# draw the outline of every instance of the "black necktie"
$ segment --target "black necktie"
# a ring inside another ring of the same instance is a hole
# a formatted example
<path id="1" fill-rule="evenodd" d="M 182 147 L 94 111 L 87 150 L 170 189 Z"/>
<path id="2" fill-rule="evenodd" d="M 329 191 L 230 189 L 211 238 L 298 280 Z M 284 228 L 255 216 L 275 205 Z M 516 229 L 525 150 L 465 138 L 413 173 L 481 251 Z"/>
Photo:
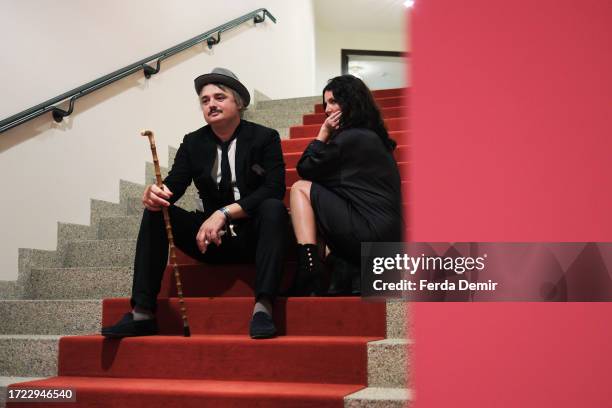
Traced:
<path id="1" fill-rule="evenodd" d="M 235 200 L 231 181 L 232 177 L 228 152 L 230 145 L 236 136 L 234 134 L 231 139 L 226 142 L 224 142 L 217 140 L 221 148 L 221 179 L 218 187 L 220 195 L 220 206 L 226 206 L 233 203 Z"/>

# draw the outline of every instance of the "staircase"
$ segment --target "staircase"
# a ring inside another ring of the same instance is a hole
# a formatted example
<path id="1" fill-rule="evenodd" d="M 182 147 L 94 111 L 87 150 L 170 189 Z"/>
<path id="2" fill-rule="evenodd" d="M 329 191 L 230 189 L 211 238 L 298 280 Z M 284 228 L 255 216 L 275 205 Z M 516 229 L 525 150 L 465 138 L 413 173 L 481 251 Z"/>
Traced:
<path id="1" fill-rule="evenodd" d="M 406 329 L 406 304 L 399 302 L 364 302 L 357 298 L 300 298 L 278 299 L 274 316 L 281 336 L 275 339 L 255 341 L 248 338 L 248 326 L 252 304 L 253 267 L 241 265 L 208 266 L 199 264 L 184 255 L 179 258 L 193 337 L 183 338 L 174 284 L 169 273 L 165 274 L 159 301 L 160 336 L 109 341 L 95 334 L 101 327 L 117 320 L 129 307 L 135 241 L 142 212 L 140 198 L 145 185 L 120 181 L 120 203 L 91 200 L 91 226 L 59 223 L 58 228 L 58 246 L 56 252 L 22 248 L 19 255 L 19 280 L 0 286 L 0 346 L 0 399 L 9 384 L 28 382 L 19 386 L 37 387 L 69 387 L 77 390 L 77 403 L 50 404 L 54 407 L 192 406 L 321 407 L 402 407 L 410 400 L 407 384 L 408 344 Z M 324 117 L 319 97 L 257 102 L 256 108 L 248 111 L 245 118 L 279 130 L 287 168 L 287 186 L 299 178 L 294 168 L 304 148 L 316 134 Z M 391 135 L 399 143 L 396 155 L 400 168 L 404 168 L 407 155 L 407 128 L 402 116 L 407 99 L 401 90 L 374 91 Z M 192 185 L 177 205 L 193 210 L 196 195 Z M 146 185 L 154 180 L 152 162 L 146 165 Z M 44 407 L 41 403 L 13 403 L 8 407 Z M 176 150 L 170 149 L 169 164 L 173 161 Z M 301 119 L 302 125 L 292 126 Z"/>

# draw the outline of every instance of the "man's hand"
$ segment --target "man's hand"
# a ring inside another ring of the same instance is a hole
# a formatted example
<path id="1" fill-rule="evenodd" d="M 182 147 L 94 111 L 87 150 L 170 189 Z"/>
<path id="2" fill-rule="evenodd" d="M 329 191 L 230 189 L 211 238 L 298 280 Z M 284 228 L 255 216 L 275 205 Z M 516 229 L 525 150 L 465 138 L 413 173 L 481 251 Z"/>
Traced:
<path id="1" fill-rule="evenodd" d="M 221 231 L 225 225 L 226 219 L 225 215 L 221 212 L 217 210 L 202 224 L 196 237 L 196 240 L 198 247 L 203 254 L 210 243 L 215 243 L 217 246 L 221 244 Z"/>
<path id="2" fill-rule="evenodd" d="M 341 115 L 341 111 L 336 111 L 327 117 L 320 130 L 316 139 L 325 143 L 327 142 L 333 131 L 339 128 L 339 123 Z"/>
<path id="3" fill-rule="evenodd" d="M 145 208 L 151 211 L 160 211 L 163 206 L 168 208 L 171 204 L 167 201 L 173 194 L 164 184 L 161 189 L 157 185 L 153 184 L 146 187 L 143 194 L 142 201 Z"/>

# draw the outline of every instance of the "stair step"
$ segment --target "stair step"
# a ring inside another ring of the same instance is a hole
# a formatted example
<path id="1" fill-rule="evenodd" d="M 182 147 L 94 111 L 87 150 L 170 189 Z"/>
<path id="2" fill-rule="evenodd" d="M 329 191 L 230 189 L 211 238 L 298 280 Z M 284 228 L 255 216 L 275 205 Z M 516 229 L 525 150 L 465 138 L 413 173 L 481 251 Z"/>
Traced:
<path id="1" fill-rule="evenodd" d="M 95 333 L 99 331 L 102 311 L 102 300 L 0 300 L 0 334 L 38 334 L 42 335 L 77 334 Z"/>
<path id="2" fill-rule="evenodd" d="M 98 225 L 98 234 L 97 238 L 101 240 L 118 239 L 135 239 L 138 233 L 142 216 L 131 216 L 109 217 L 100 218 Z"/>
<path id="3" fill-rule="evenodd" d="M 386 312 L 387 328 L 386 337 L 390 339 L 403 339 L 410 338 L 413 332 L 413 325 L 414 323 L 409 312 L 410 304 L 409 302 L 402 300 L 387 300 L 386 305 Z"/>
<path id="4" fill-rule="evenodd" d="M 175 159 L 178 148 L 172 146 L 168 146 L 168 167 L 171 168 Z"/>
<path id="5" fill-rule="evenodd" d="M 144 207 L 142 203 L 142 197 L 128 197 L 125 204 L 126 206 L 126 215 L 129 216 L 142 216 L 142 213 L 144 209 Z"/>
<path id="6" fill-rule="evenodd" d="M 301 154 L 309 144 L 313 141 L 315 137 L 296 138 L 293 138 L 281 140 L 281 145 L 283 154 L 299 152 Z"/>
<path id="7" fill-rule="evenodd" d="M 21 297 L 21 285 L 16 281 L 0 281 L 0 299 L 17 299 Z"/>
<path id="8" fill-rule="evenodd" d="M 64 267 L 84 267 L 129 266 L 133 265 L 136 244 L 135 240 L 122 239 L 124 240 L 115 239 L 113 240 L 96 240 L 74 241 L 66 244 L 65 252 Z"/>
<path id="9" fill-rule="evenodd" d="M 26 268 L 25 270 L 37 267 L 46 268 L 62 267 L 62 256 L 57 250 L 48 250 L 25 248 L 19 248 L 18 262 Z"/>
<path id="10" fill-rule="evenodd" d="M 250 109 L 245 112 L 244 119 L 257 123 L 262 123 L 258 120 L 270 120 L 276 117 L 284 121 L 293 120 L 297 119 L 299 121 L 304 114 L 311 114 L 314 110 L 314 103 L 307 104 L 303 104 L 302 109 L 298 109 L 294 106 L 288 105 L 279 105 L 272 109 L 258 107 L 254 109 Z"/>
<path id="11" fill-rule="evenodd" d="M 129 197 L 141 196 L 146 186 L 145 184 L 137 183 L 132 182 L 124 180 L 120 180 L 120 204 L 123 210 L 125 207 L 125 199 Z M 124 211 L 121 215 L 125 215 Z"/>
<path id="12" fill-rule="evenodd" d="M 313 125 L 304 125 L 294 126 L 290 128 L 290 138 L 297 138 L 316 137 L 321 127 L 321 124 L 315 124 Z M 408 118 L 404 117 L 396 117 L 394 118 L 386 119 L 385 124 L 388 132 L 396 131 L 409 130 Z"/>
<path id="13" fill-rule="evenodd" d="M 97 224 L 97 220 L 102 217 L 117 216 L 124 215 L 125 212 L 122 205 L 117 203 L 108 202 L 103 200 L 91 199 L 90 206 L 90 224 L 93 226 Z"/>
<path id="14" fill-rule="evenodd" d="M 363 336 L 384 337 L 386 329 L 385 304 L 381 302 L 364 302 L 359 297 L 333 298 L 325 297 L 313 298 L 277 298 L 274 310 L 274 318 L 280 335 L 299 336 Z M 247 335 L 254 299 L 245 297 L 224 297 L 222 298 L 185 298 L 185 305 L 187 310 L 191 334 L 212 334 Z M 182 325 L 178 298 L 159 299 L 157 316 L 161 334 L 182 334 Z M 102 326 L 114 325 L 130 308 L 129 299 L 104 299 Z M 355 320 L 353 316 L 361 316 Z"/>
<path id="15" fill-rule="evenodd" d="M 284 109 L 303 112 L 312 112 L 314 104 L 318 103 L 322 100 L 321 96 L 310 96 L 312 97 L 307 97 L 283 99 L 264 101 L 258 101 L 255 111 L 270 110 L 279 108 Z"/>
<path id="16" fill-rule="evenodd" d="M 245 335 L 192 335 L 191 337 L 173 336 L 153 336 L 125 338 L 118 340 L 109 340 L 99 336 L 73 336 L 60 338 L 59 375 L 164 378 L 184 378 L 217 380 L 309 382 L 367 384 L 367 343 L 380 338 L 355 336 L 283 336 L 271 339 L 255 341 Z"/>
<path id="17" fill-rule="evenodd" d="M 375 101 L 379 108 L 393 107 L 400 106 L 406 106 L 409 102 L 410 98 L 408 94 L 402 96 L 382 97 L 375 97 Z M 323 113 L 324 111 L 323 104 L 318 102 L 315 106 L 315 113 Z"/>
<path id="18" fill-rule="evenodd" d="M 380 109 L 382 117 L 385 119 L 394 118 L 405 116 L 409 109 L 409 106 L 396 106 L 394 107 L 389 107 Z M 325 113 L 313 113 L 311 114 L 303 115 L 302 122 L 303 125 L 310 125 L 317 124 L 322 125 L 326 118 Z"/>
<path id="19" fill-rule="evenodd" d="M 90 225 L 75 224 L 73 223 L 58 222 L 57 229 L 57 241 L 58 245 L 70 240 L 81 239 L 85 240 L 88 239 L 92 239 L 94 236 L 94 228 Z"/>
<path id="20" fill-rule="evenodd" d="M 409 350 L 412 344 L 410 340 L 406 339 L 382 339 L 384 340 L 375 341 L 368 343 L 368 385 L 375 387 L 395 387 L 404 388 L 410 385 L 407 373 L 410 369 L 410 363 L 408 359 Z"/>
<path id="21" fill-rule="evenodd" d="M 146 162 L 145 167 L 145 185 L 156 183 L 156 177 L 155 170 L 153 162 Z M 169 171 L 169 167 L 160 166 L 160 172 L 162 180 L 166 178 Z M 142 196 L 142 191 L 140 193 Z"/>
<path id="22" fill-rule="evenodd" d="M 0 375 L 5 376 L 34 376 L 39 377 L 57 375 L 57 359 L 58 347 L 60 336 L 54 335 L 0 335 Z"/>
<path id="23" fill-rule="evenodd" d="M 345 397 L 344 408 L 408 408 L 412 399 L 412 393 L 409 389 L 403 388 L 393 388 L 371 387 L 367 387 Z"/>
<path id="24" fill-rule="evenodd" d="M 131 265 L 121 267 L 87 267 L 65 268 L 38 268 L 32 270 L 26 291 L 27 297 L 31 299 L 100 299 L 106 297 L 117 297 L 128 296 L 131 292 L 133 271 Z"/>
<path id="25" fill-rule="evenodd" d="M 312 105 L 309 109 L 301 110 L 286 108 L 270 110 L 268 109 L 250 111 L 245 117 L 246 120 L 268 127 L 274 128 L 281 127 L 287 127 L 301 123 L 303 114 L 311 112 L 313 111 Z"/>
<path id="26" fill-rule="evenodd" d="M 388 89 L 372 90 L 371 92 L 375 98 L 385 98 L 392 97 L 409 96 L 410 94 L 410 88 L 392 88 Z"/>
<path id="27" fill-rule="evenodd" d="M 14 385 L 11 388 L 39 388 L 74 389 L 77 397 L 77 401 L 60 405 L 75 408 L 84 407 L 113 408 L 117 407 L 146 408 L 154 407 L 211 408 L 223 407 L 230 408 L 256 407 L 261 408 L 303 408 L 307 407 L 328 408 L 337 408 L 342 407 L 344 397 L 364 387 L 360 384 L 335 384 L 253 381 L 220 381 L 201 379 L 131 378 L 89 377 L 78 376 L 74 377 L 61 376 Z M 15 407 L 38 407 L 40 403 L 25 404 L 19 403 Z"/>

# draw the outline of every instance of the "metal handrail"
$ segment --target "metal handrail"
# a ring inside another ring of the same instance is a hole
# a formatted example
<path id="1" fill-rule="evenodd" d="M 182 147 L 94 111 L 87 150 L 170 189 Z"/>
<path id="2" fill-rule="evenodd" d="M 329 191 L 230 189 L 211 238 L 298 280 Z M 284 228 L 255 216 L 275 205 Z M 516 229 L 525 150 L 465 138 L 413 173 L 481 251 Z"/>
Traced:
<path id="1" fill-rule="evenodd" d="M 276 19 L 266 8 L 260 8 L 217 27 L 163 51 L 141 60 L 58 96 L 0 121 L 0 133 L 12 128 L 51 111 L 53 118 L 56 122 L 61 122 L 65 116 L 70 115 L 73 111 L 76 99 L 86 95 L 142 69 L 145 77 L 149 78 L 160 71 L 161 61 L 189 48 L 205 41 L 210 49 L 221 41 L 221 34 L 252 19 L 255 24 L 264 22 L 267 16 L 276 24 Z M 63 109 L 56 105 L 70 99 L 68 111 Z M 155 61 L 155 68 L 148 63 Z"/>

